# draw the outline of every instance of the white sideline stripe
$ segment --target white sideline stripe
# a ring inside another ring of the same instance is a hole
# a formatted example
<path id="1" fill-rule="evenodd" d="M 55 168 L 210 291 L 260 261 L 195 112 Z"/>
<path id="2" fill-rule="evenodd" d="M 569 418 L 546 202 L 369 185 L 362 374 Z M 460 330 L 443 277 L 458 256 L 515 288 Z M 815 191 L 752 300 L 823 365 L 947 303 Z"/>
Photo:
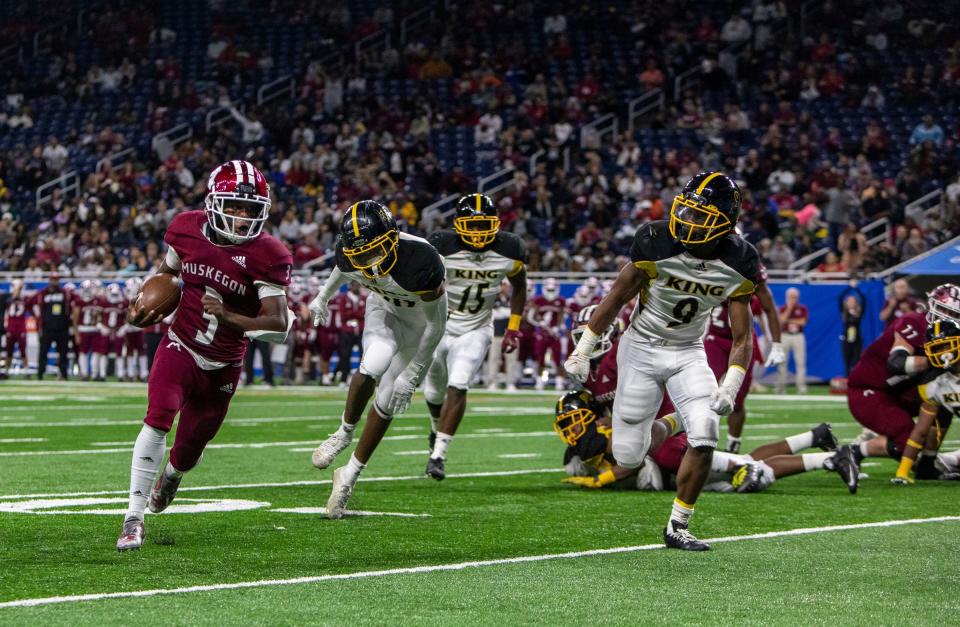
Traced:
<path id="1" fill-rule="evenodd" d="M 63 450 L 19 451 L 6 451 L 0 452 L 0 457 L 18 457 L 64 455 L 101 454 L 123 453 L 132 450 L 132 442 L 127 442 L 125 447 L 115 448 L 106 448 Z M 302 441 L 288 441 L 249 443 L 234 443 L 208 444 L 205 449 L 258 449 L 274 447 L 300 447 L 309 445 L 315 448 L 317 440 L 304 440 Z M 472 433 L 458 434 L 457 439 L 493 438 L 498 437 L 535 437 L 554 436 L 554 432 L 544 431 L 540 432 Z M 419 439 L 423 436 L 419 434 L 384 436 L 383 441 L 399 441 Z M 94 442 L 93 446 L 102 446 Z M 303 452 L 303 448 L 296 451 Z"/>
<path id="2" fill-rule="evenodd" d="M 6 444 L 11 443 L 23 443 L 44 442 L 48 441 L 48 438 L 4 438 L 0 439 L 0 443 Z"/>
<path id="3" fill-rule="evenodd" d="M 328 485 L 333 482 L 329 479 L 322 480 L 305 480 L 285 482 L 273 482 L 238 484 L 195 486 L 185 486 L 180 488 L 178 493 L 197 491 L 213 491 L 227 489 L 242 489 L 292 487 Z M 478 478 L 512 476 L 536 474 L 558 474 L 563 472 L 562 468 L 549 468 L 497 471 L 487 471 L 468 473 L 451 473 L 446 475 L 447 478 Z M 129 490 L 104 490 L 98 491 L 34 494 L 22 494 L 0 495 L 0 500 L 95 496 L 110 495 L 127 495 Z M 359 482 L 376 482 L 393 481 L 426 480 L 426 474 L 399 476 L 361 476 Z"/>
<path id="4" fill-rule="evenodd" d="M 407 513 L 399 512 L 382 512 L 359 510 L 343 510 L 343 517 L 358 516 L 379 516 L 409 518 L 415 518 L 432 517 L 428 514 Z M 266 510 L 272 512 L 300 514 L 326 515 L 326 507 L 299 507 L 297 508 L 281 508 Z"/>
<path id="5" fill-rule="evenodd" d="M 517 453 L 513 454 L 501 454 L 497 456 L 498 458 L 509 459 L 525 459 L 538 458 L 542 456 L 541 454 L 537 453 Z"/>
<path id="6" fill-rule="evenodd" d="M 350 573 L 309 576 L 285 579 L 262 580 L 190 586 L 186 587 L 61 596 L 17 600 L 0 603 L 0 608 L 37 606 L 121 598 L 140 598 L 154 596 L 278 586 L 310 584 L 331 581 L 359 579 L 399 575 L 454 571 L 494 566 L 619 554 L 664 549 L 664 544 L 659 543 L 560 553 L 533 555 L 496 559 L 356 572 Z M 960 521 L 960 516 L 943 516 L 930 518 L 909 519 L 794 529 L 736 536 L 726 536 L 704 540 L 713 543 L 723 543 L 805 535 L 870 528 L 877 528 L 929 523 Z"/>

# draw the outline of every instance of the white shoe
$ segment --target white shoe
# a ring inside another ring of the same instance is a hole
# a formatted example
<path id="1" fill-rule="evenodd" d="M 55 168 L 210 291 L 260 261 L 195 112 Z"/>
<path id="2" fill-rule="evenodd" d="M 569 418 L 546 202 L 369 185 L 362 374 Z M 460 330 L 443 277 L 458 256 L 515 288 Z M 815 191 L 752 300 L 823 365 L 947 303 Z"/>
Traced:
<path id="1" fill-rule="evenodd" d="M 341 430 L 339 430 L 331 435 L 315 449 L 312 455 L 312 464 L 319 469 L 325 469 L 333 462 L 337 455 L 350 445 L 352 438 L 352 432 L 348 432 L 341 436 Z"/>
<path id="2" fill-rule="evenodd" d="M 345 470 L 345 466 L 335 470 L 333 474 L 332 487 L 332 491 L 326 505 L 326 516 L 330 519 L 340 519 L 343 515 L 347 503 L 352 493 L 353 484 L 346 481 L 343 477 Z"/>

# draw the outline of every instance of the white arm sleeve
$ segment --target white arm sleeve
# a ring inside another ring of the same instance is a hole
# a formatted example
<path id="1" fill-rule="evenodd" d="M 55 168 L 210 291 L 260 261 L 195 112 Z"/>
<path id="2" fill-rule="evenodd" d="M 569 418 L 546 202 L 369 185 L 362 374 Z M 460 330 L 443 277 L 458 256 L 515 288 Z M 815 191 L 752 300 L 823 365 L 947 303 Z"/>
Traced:
<path id="1" fill-rule="evenodd" d="M 320 293 L 324 302 L 328 302 L 339 290 L 341 286 L 345 284 L 349 281 L 349 277 L 345 276 L 337 267 L 334 267 L 331 273 L 322 287 Z"/>
<path id="2" fill-rule="evenodd" d="M 277 296 L 286 296 L 286 292 L 283 286 L 260 281 L 255 281 L 254 284 L 257 288 L 258 292 L 258 298 L 262 300 L 268 297 Z"/>
<path id="3" fill-rule="evenodd" d="M 448 300 L 446 291 L 440 297 L 432 301 L 424 303 L 423 310 L 426 323 L 417 352 L 404 372 L 408 379 L 419 384 L 423 377 L 424 372 L 430 364 L 433 353 L 443 336 L 446 327 Z"/>
<path id="4" fill-rule="evenodd" d="M 181 269 L 181 264 L 179 256 L 175 250 L 172 246 L 168 246 L 164 263 L 170 268 L 179 272 Z"/>

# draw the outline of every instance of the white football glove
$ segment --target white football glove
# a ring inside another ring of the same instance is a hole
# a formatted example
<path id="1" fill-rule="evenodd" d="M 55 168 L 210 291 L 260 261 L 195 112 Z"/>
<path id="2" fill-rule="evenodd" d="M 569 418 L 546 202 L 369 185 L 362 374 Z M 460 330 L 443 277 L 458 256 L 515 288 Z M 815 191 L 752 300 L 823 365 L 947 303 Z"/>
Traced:
<path id="1" fill-rule="evenodd" d="M 322 326 L 326 324 L 329 318 L 329 312 L 327 300 L 321 295 L 319 294 L 309 303 L 308 307 L 314 326 Z"/>
<path id="2" fill-rule="evenodd" d="M 721 416 L 727 416 L 732 412 L 735 400 L 735 394 L 721 385 L 711 396 L 710 401 L 710 408 Z"/>
<path id="3" fill-rule="evenodd" d="M 590 373 L 590 362 L 589 358 L 575 351 L 568 356 L 564 364 L 564 368 L 572 380 L 581 385 L 586 381 Z"/>
<path id="4" fill-rule="evenodd" d="M 765 367 L 770 367 L 777 366 L 785 361 L 785 354 L 781 343 L 777 342 L 773 342 L 771 345 L 770 351 L 765 362 Z"/>
<path id="5" fill-rule="evenodd" d="M 413 383 L 401 378 L 395 382 L 387 411 L 391 412 L 391 416 L 402 414 L 409 408 L 415 388 Z"/>

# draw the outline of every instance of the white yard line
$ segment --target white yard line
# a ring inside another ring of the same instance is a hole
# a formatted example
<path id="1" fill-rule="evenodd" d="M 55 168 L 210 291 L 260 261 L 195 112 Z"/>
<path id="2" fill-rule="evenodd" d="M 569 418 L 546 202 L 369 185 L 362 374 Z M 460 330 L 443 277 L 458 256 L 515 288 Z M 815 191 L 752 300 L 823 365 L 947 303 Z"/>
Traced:
<path id="1" fill-rule="evenodd" d="M 630 553 L 664 549 L 663 545 L 658 543 L 560 553 L 531 555 L 489 560 L 483 560 L 337 574 L 318 575 L 284 579 L 272 579 L 190 586 L 186 587 L 60 596 L 17 600 L 0 603 L 0 608 L 27 607 L 122 598 L 135 598 L 227 590 L 310 584 L 332 581 L 373 578 L 412 574 L 425 574 L 524 563 Z M 909 519 L 793 529 L 762 533 L 713 538 L 705 540 L 714 544 L 826 533 L 860 529 L 890 527 L 917 524 L 960 521 L 960 516 L 942 516 L 929 518 Z"/>
<path id="2" fill-rule="evenodd" d="M 429 455 L 430 451 L 428 450 L 425 449 L 421 450 L 414 450 L 402 451 L 394 452 L 393 455 L 400 456 L 416 456 Z M 300 452 L 303 450 L 301 449 L 292 449 L 293 451 Z"/>
<path id="3" fill-rule="evenodd" d="M 293 487 L 327 485 L 331 484 L 330 478 L 321 480 L 304 480 L 296 481 L 194 486 L 182 486 L 177 493 L 223 490 L 228 489 L 247 489 Z M 447 478 L 479 478 L 530 475 L 531 474 L 559 474 L 563 472 L 562 468 L 554 467 L 550 468 L 529 469 L 464 473 L 451 473 L 446 475 Z M 99 491 L 34 494 L 18 494 L 0 495 L 0 500 L 32 499 L 41 498 L 76 497 L 111 495 L 127 495 L 129 490 L 103 490 Z M 359 482 L 378 482 L 424 480 L 428 478 L 423 474 L 398 476 L 361 476 Z"/>
<path id="4" fill-rule="evenodd" d="M 430 517 L 430 514 L 420 513 L 381 512 L 358 510 L 344 510 L 342 515 L 346 517 L 357 516 L 379 516 L 409 518 L 421 518 Z M 271 512 L 301 514 L 326 515 L 326 507 L 298 507 L 296 508 L 281 508 L 266 510 Z"/>
<path id="5" fill-rule="evenodd" d="M 48 441 L 48 438 L 4 438 L 0 440 L 0 444 L 21 443 L 27 443 L 44 442 Z"/>
<path id="6" fill-rule="evenodd" d="M 498 458 L 507 459 L 529 459 L 538 458 L 542 456 L 541 454 L 537 453 L 517 453 L 513 454 L 503 454 L 497 455 Z"/>

